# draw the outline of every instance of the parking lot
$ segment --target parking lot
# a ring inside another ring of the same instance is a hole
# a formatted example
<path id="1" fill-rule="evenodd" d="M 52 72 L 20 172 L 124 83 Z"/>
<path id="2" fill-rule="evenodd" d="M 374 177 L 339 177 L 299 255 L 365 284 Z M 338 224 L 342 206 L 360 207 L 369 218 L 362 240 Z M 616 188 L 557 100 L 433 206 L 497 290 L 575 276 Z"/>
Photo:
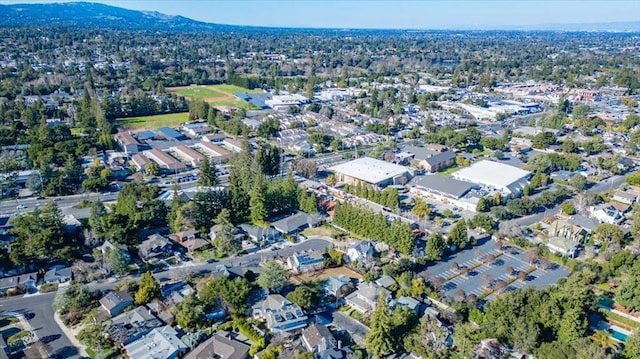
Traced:
<path id="1" fill-rule="evenodd" d="M 443 297 L 455 298 L 464 292 L 465 297 L 472 294 L 480 297 L 487 294 L 485 300 L 491 300 L 495 298 L 496 292 L 509 291 L 530 286 L 540 289 L 556 283 L 559 279 L 567 277 L 569 273 L 568 268 L 554 264 L 545 269 L 528 263 L 525 253 L 519 249 L 511 248 L 502 250 L 497 247 L 494 241 L 487 239 L 477 246 L 455 254 L 428 268 L 419 274 L 428 280 L 442 281 L 440 288 Z M 492 261 L 483 261 L 488 255 L 496 258 Z M 527 277 L 518 277 L 518 273 L 527 273 Z M 465 274 L 463 268 L 469 268 Z"/>

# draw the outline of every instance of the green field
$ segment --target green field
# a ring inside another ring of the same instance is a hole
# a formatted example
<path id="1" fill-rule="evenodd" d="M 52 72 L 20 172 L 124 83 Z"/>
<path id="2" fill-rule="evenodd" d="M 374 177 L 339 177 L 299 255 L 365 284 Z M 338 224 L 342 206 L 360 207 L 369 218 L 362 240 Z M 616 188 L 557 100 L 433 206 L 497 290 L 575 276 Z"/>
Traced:
<path id="1" fill-rule="evenodd" d="M 189 121 L 189 115 L 188 111 L 183 113 L 179 113 L 158 115 L 137 117 L 125 118 L 117 119 L 116 122 L 118 126 L 123 127 L 153 129 L 155 129 L 166 126 L 169 127 L 174 127 L 178 126 L 182 123 Z"/>
<path id="2" fill-rule="evenodd" d="M 259 89 L 255 89 L 253 90 L 233 85 L 221 84 L 219 85 L 215 85 L 207 86 L 207 88 L 211 88 L 219 91 L 233 95 L 238 92 L 241 92 L 249 94 L 256 94 L 263 93 L 263 91 Z"/>
<path id="3" fill-rule="evenodd" d="M 252 104 L 246 101 L 235 98 L 231 99 L 225 99 L 217 101 L 215 101 L 209 102 L 214 106 L 230 106 L 240 108 L 247 110 L 257 110 L 258 108 Z"/>
<path id="4" fill-rule="evenodd" d="M 211 98 L 215 99 L 216 98 L 225 97 L 225 94 L 218 91 L 214 91 L 206 87 L 192 87 L 188 88 L 181 88 L 172 91 L 178 94 L 192 99 L 202 99 Z"/>

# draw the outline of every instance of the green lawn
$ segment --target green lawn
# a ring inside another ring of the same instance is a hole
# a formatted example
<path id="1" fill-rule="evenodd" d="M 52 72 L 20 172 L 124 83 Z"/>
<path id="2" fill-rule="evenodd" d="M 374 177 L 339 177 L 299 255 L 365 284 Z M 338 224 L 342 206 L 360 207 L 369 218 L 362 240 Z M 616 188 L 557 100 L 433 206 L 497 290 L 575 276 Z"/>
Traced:
<path id="1" fill-rule="evenodd" d="M 174 127 L 178 126 L 182 123 L 189 121 L 189 115 L 188 111 L 183 113 L 179 113 L 158 115 L 137 117 L 125 118 L 117 119 L 116 122 L 118 126 L 125 127 L 133 127 L 149 129 L 155 129 L 166 126 L 169 127 Z"/>
<path id="2" fill-rule="evenodd" d="M 457 165 L 455 165 L 453 166 L 438 172 L 435 174 L 448 177 L 452 175 L 451 174 L 459 169 Z"/>
<path id="3" fill-rule="evenodd" d="M 217 91 L 213 91 L 206 87 L 192 87 L 188 88 L 183 88 L 172 91 L 180 95 L 193 99 L 216 98 L 223 97 L 226 95 Z"/>
<path id="4" fill-rule="evenodd" d="M 207 86 L 207 88 L 210 88 L 233 95 L 238 92 L 241 92 L 249 94 L 256 94 L 263 93 L 263 91 L 259 89 L 253 89 L 253 90 L 233 85 L 223 84 L 219 84 L 221 85 L 215 85 Z"/>
<path id="5" fill-rule="evenodd" d="M 214 106 L 229 106 L 233 107 L 242 108 L 246 110 L 257 110 L 258 108 L 252 104 L 246 101 L 235 98 L 231 99 L 225 99 L 217 101 L 215 101 L 209 102 Z"/>

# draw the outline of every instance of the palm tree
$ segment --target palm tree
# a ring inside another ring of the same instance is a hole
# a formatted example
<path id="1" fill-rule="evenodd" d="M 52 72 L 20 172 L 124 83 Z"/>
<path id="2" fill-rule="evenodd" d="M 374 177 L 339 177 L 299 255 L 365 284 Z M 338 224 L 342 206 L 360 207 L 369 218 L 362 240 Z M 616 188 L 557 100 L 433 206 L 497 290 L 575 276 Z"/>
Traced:
<path id="1" fill-rule="evenodd" d="M 608 331 L 604 330 L 595 330 L 593 334 L 589 337 L 593 342 L 598 344 L 605 349 L 609 349 L 616 352 L 619 348 L 619 344 L 611 335 Z"/>

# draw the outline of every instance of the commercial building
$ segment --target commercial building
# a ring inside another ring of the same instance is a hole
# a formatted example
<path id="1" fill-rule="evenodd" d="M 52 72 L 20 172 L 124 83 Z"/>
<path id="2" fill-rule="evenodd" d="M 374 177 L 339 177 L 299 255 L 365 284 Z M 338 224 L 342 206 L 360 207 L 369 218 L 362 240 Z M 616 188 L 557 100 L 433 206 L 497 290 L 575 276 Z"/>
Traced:
<path id="1" fill-rule="evenodd" d="M 186 165 L 161 150 L 157 149 L 153 149 L 145 152 L 145 156 L 157 163 L 160 167 L 166 170 L 173 171 L 182 171 L 186 169 Z"/>
<path id="2" fill-rule="evenodd" d="M 293 106 L 298 106 L 303 105 L 309 103 L 309 99 L 301 95 L 295 94 L 289 94 L 287 95 L 278 95 L 274 96 L 270 99 L 265 101 L 265 104 L 275 110 L 285 110 Z"/>
<path id="3" fill-rule="evenodd" d="M 470 211 L 475 211 L 477 206 L 477 202 L 480 196 L 476 196 L 468 195 L 474 190 L 478 190 L 479 186 L 475 184 L 437 175 L 427 175 L 413 178 L 407 185 L 411 193 L 417 194 L 427 198 L 433 199 L 446 204 L 451 204 Z"/>
<path id="4" fill-rule="evenodd" d="M 327 169 L 335 174 L 336 181 L 352 185 L 362 184 L 379 188 L 383 188 L 389 185 L 403 184 L 402 182 L 407 181 L 411 177 L 407 167 L 367 157 L 364 157 L 331 167 Z"/>
<path id="5" fill-rule="evenodd" d="M 204 135 L 205 135 L 211 132 L 211 130 L 210 126 L 206 123 L 197 122 L 195 123 L 190 123 L 184 124 L 180 127 L 184 132 L 194 137 L 198 137 Z"/>
<path id="6" fill-rule="evenodd" d="M 231 138 L 226 138 L 223 140 L 223 144 L 230 150 L 234 152 L 241 152 L 242 150 L 242 142 Z"/>
<path id="7" fill-rule="evenodd" d="M 203 160 L 204 160 L 204 156 L 200 153 L 189 147 L 184 145 L 178 145 L 180 146 L 172 147 L 172 151 L 176 154 L 182 159 L 189 163 L 193 167 L 198 167 Z"/>
<path id="8" fill-rule="evenodd" d="M 129 132 L 122 132 L 117 133 L 113 136 L 116 142 L 128 156 L 139 152 L 139 148 L 140 144 Z"/>
<path id="9" fill-rule="evenodd" d="M 452 178 L 462 181 L 473 183 L 499 191 L 504 195 L 516 197 L 520 195 L 524 187 L 528 184 L 528 180 L 531 176 L 531 172 L 523 170 L 513 166 L 497 162 L 487 160 L 483 160 L 475 163 L 469 167 L 457 171 L 452 174 Z"/>
<path id="10" fill-rule="evenodd" d="M 217 145 L 210 142 L 200 142 L 197 146 L 203 150 L 213 162 L 217 164 L 226 162 L 229 158 L 229 151 Z"/>

